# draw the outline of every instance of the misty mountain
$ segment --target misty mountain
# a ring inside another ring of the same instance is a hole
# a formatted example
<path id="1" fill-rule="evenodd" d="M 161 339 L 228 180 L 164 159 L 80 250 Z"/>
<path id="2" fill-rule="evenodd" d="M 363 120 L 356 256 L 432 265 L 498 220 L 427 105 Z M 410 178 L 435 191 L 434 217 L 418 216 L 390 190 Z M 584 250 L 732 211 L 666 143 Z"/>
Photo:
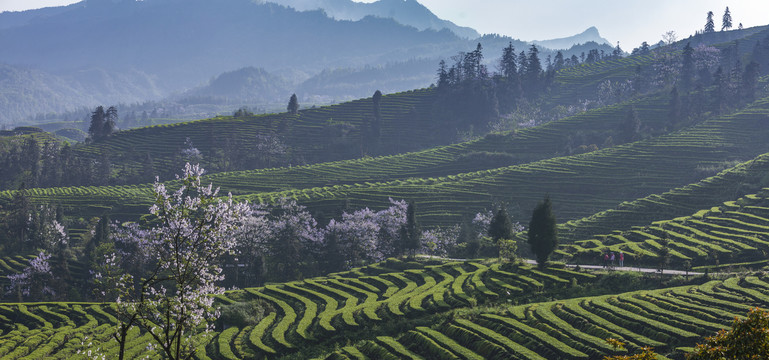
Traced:
<path id="1" fill-rule="evenodd" d="M 336 19 L 357 21 L 367 16 L 374 16 L 384 18 L 391 18 L 402 24 L 412 26 L 420 30 L 425 30 L 429 29 L 436 30 L 448 29 L 462 38 L 473 39 L 480 37 L 479 33 L 472 28 L 459 26 L 450 21 L 440 19 L 428 9 L 415 0 L 381 0 L 371 3 L 363 3 L 350 0 L 267 0 L 267 1 L 288 6 L 301 11 L 316 10 L 323 10 L 330 16 Z"/>
<path id="2" fill-rule="evenodd" d="M 250 103 L 268 103 L 284 97 L 292 91 L 292 84 L 283 78 L 270 73 L 261 68 L 248 67 L 224 73 L 211 80 L 208 85 L 185 92 L 182 97 L 192 98 L 197 97 L 202 101 L 208 101 L 216 103 L 227 103 L 231 101 Z"/>
<path id="3" fill-rule="evenodd" d="M 154 0 L 136 1 L 88 0 L 67 7 L 67 11 L 29 21 L 24 25 L 0 30 L 0 62 L 24 65 L 55 73 L 63 73 L 92 68 L 101 68 L 111 72 L 133 69 L 157 76 L 161 84 L 167 87 L 194 86 L 222 72 L 255 65 L 270 70 L 281 68 L 295 68 L 319 71 L 327 67 L 356 66 L 388 62 L 404 49 L 418 48 L 426 52 L 442 43 L 457 41 L 457 37 L 449 31 L 420 31 L 388 19 L 369 17 L 356 21 L 335 21 L 319 11 L 301 12 L 271 3 L 258 4 L 248 0 Z"/>
<path id="4" fill-rule="evenodd" d="M 55 84 L 61 80 L 76 88 L 93 89 L 92 100 L 75 106 L 135 101 L 131 89 L 145 87 L 148 78 L 154 83 L 145 91 L 144 100 L 157 98 L 155 91 L 164 96 L 206 84 L 209 79 L 225 72 L 253 66 L 278 74 L 291 68 L 312 75 L 328 68 L 377 66 L 423 56 L 437 57 L 448 49 L 462 49 L 464 40 L 449 31 L 419 30 L 392 20 L 368 16 L 356 21 L 339 21 L 330 18 L 321 11 L 300 12 L 274 3 L 257 3 L 250 0 L 87 0 L 70 6 L 0 14 L 0 62 L 11 66 L 32 69 L 49 75 L 24 86 L 59 89 Z M 61 107 L 51 103 L 13 112 L 30 115 L 36 112 L 60 111 Z M 97 74 L 113 74 L 126 84 L 119 86 Z M 67 94 L 65 102 L 74 99 Z M 50 79 L 52 86 L 47 84 L 44 78 Z"/>
<path id="5" fill-rule="evenodd" d="M 0 123 L 18 122 L 31 116 L 101 105 L 142 103 L 146 101 L 179 104 L 170 107 L 200 115 L 221 113 L 229 104 L 263 108 L 267 105 L 283 103 L 293 92 L 315 104 L 369 96 L 376 88 L 387 93 L 429 86 L 434 81 L 438 62 L 443 59 L 450 63 L 457 52 L 474 50 L 478 42 L 483 44 L 486 63 L 493 72 L 503 47 L 511 42 L 519 51 L 528 51 L 530 43 L 497 35 L 487 35 L 471 40 L 461 38 L 446 28 L 420 30 L 392 19 L 367 15 L 357 20 L 336 20 L 320 10 L 300 11 L 279 4 L 249 0 L 87 0 L 69 6 L 0 14 L 0 62 L 6 70 L 0 77 L 4 87 L 0 94 Z M 416 1 L 383 0 L 362 9 L 392 9 L 393 17 L 407 23 L 407 14 L 432 21 L 438 19 Z M 540 54 L 543 59 L 554 52 L 543 48 Z M 357 6 L 348 0 L 333 0 L 339 4 Z M 174 117 L 183 117 L 192 113 L 174 113 Z M 217 105 L 195 107 L 196 103 Z"/>
<path id="6" fill-rule="evenodd" d="M 73 110 L 84 104 L 112 103 L 118 98 L 125 102 L 136 102 L 161 97 L 160 92 L 151 77 L 136 71 L 126 73 L 108 72 L 101 69 L 89 69 L 77 71 L 69 75 L 55 75 L 36 69 L 20 66 L 13 66 L 0 63 L 0 124 L 7 123 L 38 113 L 59 113 Z"/>
<path id="7" fill-rule="evenodd" d="M 534 44 L 551 49 L 569 49 L 574 45 L 592 42 L 602 45 L 607 45 L 612 46 L 612 43 L 600 36 L 598 29 L 595 27 L 591 27 L 582 32 L 582 33 L 567 37 L 554 39 L 537 41 L 537 40 L 530 42 Z"/>

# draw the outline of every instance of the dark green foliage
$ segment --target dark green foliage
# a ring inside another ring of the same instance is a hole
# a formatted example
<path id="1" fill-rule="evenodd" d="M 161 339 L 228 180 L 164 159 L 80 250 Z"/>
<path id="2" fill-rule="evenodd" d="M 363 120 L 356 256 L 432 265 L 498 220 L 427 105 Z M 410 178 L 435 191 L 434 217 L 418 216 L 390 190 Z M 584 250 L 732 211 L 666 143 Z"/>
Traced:
<path id="1" fill-rule="evenodd" d="M 407 213 L 406 224 L 402 225 L 401 231 L 402 251 L 408 251 L 413 255 L 418 248 L 419 250 L 421 243 L 421 230 L 416 217 L 416 211 L 414 202 L 409 202 L 407 209 Z"/>
<path id="2" fill-rule="evenodd" d="M 330 232 L 327 237 L 325 244 L 325 254 L 324 258 L 325 264 L 325 271 L 323 272 L 330 273 L 340 271 L 346 269 L 346 261 L 338 241 L 338 235 L 334 232 Z"/>
<path id="3" fill-rule="evenodd" d="M 526 62 L 526 66 L 524 70 L 523 81 L 523 85 L 526 96 L 533 98 L 536 95 L 542 90 L 542 76 L 543 69 L 539 57 L 539 51 L 536 45 L 532 45 L 529 50 L 529 53 Z"/>
<path id="4" fill-rule="evenodd" d="M 682 114 L 682 109 L 681 102 L 678 91 L 675 85 L 671 91 L 670 96 L 669 113 L 668 113 L 670 124 L 674 125 L 680 122 Z"/>
<path id="5" fill-rule="evenodd" d="M 685 47 L 684 47 L 682 55 L 681 78 L 681 88 L 683 92 L 688 92 L 692 90 L 694 79 L 695 70 L 694 57 L 693 59 L 694 50 L 688 41 Z"/>
<path id="6" fill-rule="evenodd" d="M 712 93 L 712 106 L 714 113 L 718 114 L 722 114 L 725 110 L 727 105 L 726 96 L 727 98 L 727 84 L 724 75 L 723 69 L 720 65 L 713 76 L 713 82 L 714 90 Z"/>
<path id="7" fill-rule="evenodd" d="M 638 114 L 635 109 L 631 107 L 626 116 L 622 124 L 622 133 L 626 142 L 632 142 L 636 141 L 640 139 L 641 122 Z"/>
<path id="8" fill-rule="evenodd" d="M 287 106 L 287 111 L 291 114 L 297 114 L 299 109 L 299 105 L 298 100 L 296 94 L 292 94 L 292 95 Z"/>
<path id="9" fill-rule="evenodd" d="M 371 137 L 376 141 L 378 141 L 381 135 L 382 120 L 381 107 L 381 102 L 382 94 L 380 90 L 376 90 L 372 97 L 374 118 L 374 121 L 371 126 Z"/>
<path id="10" fill-rule="evenodd" d="M 112 134 L 116 129 L 116 124 L 118 120 L 118 113 L 116 107 L 112 106 L 105 111 L 103 106 L 99 106 L 91 113 L 90 124 L 88 131 L 90 139 L 94 141 L 102 140 Z"/>
<path id="11" fill-rule="evenodd" d="M 760 74 L 760 67 L 758 63 L 752 60 L 746 67 L 744 73 L 742 77 L 741 92 L 742 93 L 741 100 L 747 103 L 754 101 L 756 96 L 756 91 L 758 83 L 758 79 Z"/>
<path id="12" fill-rule="evenodd" d="M 501 207 L 496 213 L 489 224 L 488 235 L 490 237 L 496 242 L 502 239 L 513 239 L 514 234 L 513 231 L 513 225 L 509 215 L 504 207 Z"/>
<path id="13" fill-rule="evenodd" d="M 724 13 L 722 20 L 722 26 L 721 31 L 723 31 L 728 30 L 732 28 L 732 19 L 730 11 L 728 6 L 727 6 Z"/>
<path id="14" fill-rule="evenodd" d="M 275 309 L 270 302 L 259 299 L 246 302 L 236 302 L 231 304 L 223 305 L 221 308 L 221 315 L 218 321 L 220 328 L 223 324 L 228 327 L 232 326 L 239 327 L 253 326 L 257 324 L 271 312 L 275 312 Z"/>
<path id="15" fill-rule="evenodd" d="M 544 267 L 548 258 L 558 245 L 558 238 L 555 215 L 553 214 L 551 201 L 548 195 L 544 200 L 536 206 L 532 213 L 532 217 L 529 224 L 528 235 L 528 241 L 539 265 Z"/>
<path id="16" fill-rule="evenodd" d="M 713 18 L 714 14 L 712 11 L 708 11 L 707 16 L 706 23 L 704 28 L 704 32 L 707 33 L 711 33 L 715 31 L 714 19 Z"/>
<path id="17" fill-rule="evenodd" d="M 514 48 L 511 41 L 508 46 L 503 49 L 503 53 L 502 57 L 500 61 L 501 72 L 503 77 L 510 79 L 517 78 L 518 74 L 517 64 L 517 60 Z"/>

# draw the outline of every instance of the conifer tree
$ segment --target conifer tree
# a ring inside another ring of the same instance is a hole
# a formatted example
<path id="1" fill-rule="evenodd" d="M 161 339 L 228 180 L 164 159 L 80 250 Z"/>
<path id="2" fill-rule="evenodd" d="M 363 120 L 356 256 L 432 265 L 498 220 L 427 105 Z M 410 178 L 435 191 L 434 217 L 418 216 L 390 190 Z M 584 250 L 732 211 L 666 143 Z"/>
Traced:
<path id="1" fill-rule="evenodd" d="M 438 76 L 438 80 L 437 85 L 439 89 L 441 88 L 445 88 L 449 83 L 449 77 L 447 67 L 445 60 L 441 60 L 439 63 Z"/>
<path id="2" fill-rule="evenodd" d="M 526 59 L 526 65 L 523 80 L 524 88 L 528 96 L 535 96 L 540 91 L 542 67 L 539 57 L 539 51 L 536 45 L 532 45 L 529 50 L 529 53 Z"/>
<path id="3" fill-rule="evenodd" d="M 563 53 L 560 51 L 558 51 L 555 56 L 554 59 L 553 66 L 553 70 L 558 71 L 564 68 L 565 66 L 565 62 Z"/>
<path id="4" fill-rule="evenodd" d="M 716 71 L 713 77 L 714 78 L 713 82 L 714 82 L 715 89 L 713 92 L 713 109 L 716 114 L 721 114 L 723 111 L 725 106 L 726 86 L 722 67 L 720 65 Z"/>
<path id="5" fill-rule="evenodd" d="M 676 86 L 674 86 L 670 93 L 671 99 L 669 105 L 669 122 L 672 124 L 677 124 L 681 116 L 681 103 L 678 91 Z"/>
<path id="6" fill-rule="evenodd" d="M 415 215 L 415 204 L 409 201 L 406 216 L 406 223 L 401 228 L 401 240 L 403 244 L 403 249 L 408 250 L 411 256 L 413 256 L 419 248 L 421 244 L 421 231 Z"/>
<path id="7" fill-rule="evenodd" d="M 636 141 L 639 139 L 641 123 L 640 119 L 637 113 L 634 108 L 631 108 L 628 113 L 623 123 L 622 131 L 624 135 L 626 142 L 631 142 Z"/>
<path id="8" fill-rule="evenodd" d="M 732 19 L 729 8 L 727 5 L 722 20 L 722 26 L 721 31 L 728 30 L 732 28 Z"/>
<path id="9" fill-rule="evenodd" d="M 91 113 L 90 125 L 88 130 L 90 138 L 95 140 L 101 137 L 102 131 L 104 124 L 106 116 L 103 106 L 98 106 L 92 114 Z"/>
<path id="10" fill-rule="evenodd" d="M 681 83 L 682 91 L 685 93 L 691 90 L 694 80 L 694 75 L 695 69 L 693 53 L 694 55 L 694 49 L 689 45 L 691 44 L 687 42 L 687 43 L 683 50 L 682 58 L 681 79 Z"/>
<path id="11" fill-rule="evenodd" d="M 511 220 L 509 216 L 504 207 L 501 207 L 494 216 L 489 224 L 488 232 L 488 236 L 492 238 L 496 242 L 502 239 L 512 239 L 514 234 L 513 233 L 513 225 Z"/>
<path id="12" fill-rule="evenodd" d="M 381 102 L 382 94 L 380 90 L 376 90 L 372 97 L 374 117 L 374 122 L 373 122 L 371 131 L 373 139 L 379 139 L 381 131 Z"/>
<path id="13" fill-rule="evenodd" d="M 744 101 L 751 102 L 755 99 L 756 89 L 758 85 L 758 79 L 760 75 L 759 67 L 760 68 L 758 63 L 752 60 L 746 67 L 742 77 L 741 92 L 740 98 Z"/>
<path id="14" fill-rule="evenodd" d="M 538 265 L 544 267 L 551 253 L 555 250 L 558 245 L 558 240 L 556 223 L 556 219 L 552 210 L 552 205 L 549 196 L 546 196 L 544 200 L 536 206 L 533 211 L 531 220 L 529 224 L 528 235 L 528 241 L 531 247 L 532 252 L 535 254 Z"/>
<path id="15" fill-rule="evenodd" d="M 510 79 L 517 77 L 518 72 L 517 65 L 517 60 L 515 52 L 515 48 L 513 47 L 512 42 L 509 42 L 508 46 L 503 49 L 503 54 L 500 63 L 502 74 L 505 78 Z"/>
<path id="16" fill-rule="evenodd" d="M 291 114 L 297 114 L 299 109 L 299 105 L 298 100 L 296 94 L 292 94 L 292 96 L 291 96 L 287 107 L 287 111 Z"/>
<path id="17" fill-rule="evenodd" d="M 714 21 L 713 18 L 714 14 L 712 11 L 708 11 L 707 16 L 706 23 L 704 28 L 704 32 L 707 33 L 711 33 L 715 31 Z"/>

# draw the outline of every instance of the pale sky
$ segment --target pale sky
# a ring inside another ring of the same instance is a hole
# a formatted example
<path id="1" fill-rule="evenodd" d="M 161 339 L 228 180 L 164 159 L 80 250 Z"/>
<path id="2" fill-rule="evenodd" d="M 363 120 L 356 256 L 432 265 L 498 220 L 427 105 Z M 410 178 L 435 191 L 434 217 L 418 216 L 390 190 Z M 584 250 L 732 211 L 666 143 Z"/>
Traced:
<path id="1" fill-rule="evenodd" d="M 591 26 L 596 26 L 603 37 L 615 43 L 619 41 L 627 52 L 644 41 L 656 44 L 664 33 L 673 29 L 680 38 L 686 37 L 704 26 L 707 11 L 714 11 L 717 31 L 721 25 L 721 18 L 726 7 L 730 8 L 735 29 L 741 21 L 745 27 L 769 24 L 769 1 L 765 0 L 548 0 L 533 1 L 528 0 L 417 0 L 441 18 L 450 20 L 459 25 L 472 27 L 481 33 L 496 33 L 523 40 L 542 40 L 568 36 L 581 32 Z M 0 0 L 0 11 L 18 11 L 35 8 L 70 4 L 78 1 L 68 0 Z M 356 0 L 368 3 L 375 0 Z"/>

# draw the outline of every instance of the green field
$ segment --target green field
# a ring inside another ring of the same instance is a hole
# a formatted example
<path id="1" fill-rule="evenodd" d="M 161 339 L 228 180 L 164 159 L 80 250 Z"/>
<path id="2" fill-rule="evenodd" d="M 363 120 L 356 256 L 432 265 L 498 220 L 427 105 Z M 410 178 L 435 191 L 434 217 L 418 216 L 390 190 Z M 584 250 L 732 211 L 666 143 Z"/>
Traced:
<path id="1" fill-rule="evenodd" d="M 611 337 L 625 342 L 631 353 L 643 346 L 652 346 L 659 352 L 677 358 L 708 334 L 712 334 L 728 326 L 735 317 L 742 317 L 753 307 L 765 307 L 769 305 L 769 277 L 760 276 L 734 277 L 721 281 L 713 281 L 697 286 L 686 286 L 655 290 L 648 290 L 612 295 L 564 300 L 515 306 L 501 306 L 487 309 L 458 311 L 450 321 L 428 327 L 417 326 L 396 337 L 380 337 L 364 340 L 351 347 L 345 347 L 325 357 L 326 359 L 355 358 L 358 353 L 368 358 L 480 359 L 597 359 L 607 355 L 628 354 L 616 351 L 603 340 Z"/>

